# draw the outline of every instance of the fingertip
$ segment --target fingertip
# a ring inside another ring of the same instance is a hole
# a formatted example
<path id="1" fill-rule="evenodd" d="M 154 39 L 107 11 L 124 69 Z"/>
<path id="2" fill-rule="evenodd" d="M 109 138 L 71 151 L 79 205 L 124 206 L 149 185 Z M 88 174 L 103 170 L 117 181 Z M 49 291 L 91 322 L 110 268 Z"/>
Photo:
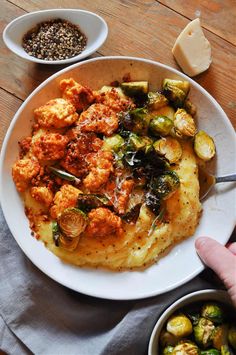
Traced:
<path id="1" fill-rule="evenodd" d="M 199 237 L 195 242 L 195 246 L 197 250 L 199 250 L 203 248 L 211 241 L 212 241 L 212 239 L 208 237 Z"/>

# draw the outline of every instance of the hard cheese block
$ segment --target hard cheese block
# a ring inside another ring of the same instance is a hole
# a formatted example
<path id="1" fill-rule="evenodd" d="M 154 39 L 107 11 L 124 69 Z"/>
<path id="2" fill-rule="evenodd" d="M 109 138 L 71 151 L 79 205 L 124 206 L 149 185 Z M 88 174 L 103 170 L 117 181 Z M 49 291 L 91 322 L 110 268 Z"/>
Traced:
<path id="1" fill-rule="evenodd" d="M 209 42 L 204 35 L 203 31 L 200 24 L 200 20 L 197 18 L 189 23 L 180 34 L 177 39 L 172 50 L 172 52 L 177 62 L 182 69 L 184 73 L 192 77 L 208 69 L 210 65 L 212 60 L 211 55 L 211 47 Z"/>

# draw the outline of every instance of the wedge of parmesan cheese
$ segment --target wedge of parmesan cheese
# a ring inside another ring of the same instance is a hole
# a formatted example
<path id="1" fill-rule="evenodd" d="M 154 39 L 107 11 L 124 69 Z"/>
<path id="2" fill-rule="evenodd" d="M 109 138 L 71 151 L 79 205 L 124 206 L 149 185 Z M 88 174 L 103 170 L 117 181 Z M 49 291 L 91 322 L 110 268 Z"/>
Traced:
<path id="1" fill-rule="evenodd" d="M 177 39 L 172 50 L 172 52 L 177 62 L 182 69 L 184 73 L 191 77 L 199 74 L 208 69 L 212 61 L 211 54 L 211 47 L 209 42 L 206 38 L 201 27 L 199 17 L 189 23 L 180 34 Z"/>

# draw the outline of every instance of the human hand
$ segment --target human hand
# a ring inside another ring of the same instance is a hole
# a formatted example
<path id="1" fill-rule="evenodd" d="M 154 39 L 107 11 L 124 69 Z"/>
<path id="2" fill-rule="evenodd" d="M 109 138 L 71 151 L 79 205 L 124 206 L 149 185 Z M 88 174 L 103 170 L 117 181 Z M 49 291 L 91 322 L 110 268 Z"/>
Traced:
<path id="1" fill-rule="evenodd" d="M 225 247 L 216 241 L 210 238 L 206 237 L 201 237 L 196 240 L 195 244 L 197 252 L 200 257 L 204 263 L 214 271 L 224 283 L 226 287 L 234 305 L 236 308 L 236 243 L 232 243 L 227 247 Z"/>

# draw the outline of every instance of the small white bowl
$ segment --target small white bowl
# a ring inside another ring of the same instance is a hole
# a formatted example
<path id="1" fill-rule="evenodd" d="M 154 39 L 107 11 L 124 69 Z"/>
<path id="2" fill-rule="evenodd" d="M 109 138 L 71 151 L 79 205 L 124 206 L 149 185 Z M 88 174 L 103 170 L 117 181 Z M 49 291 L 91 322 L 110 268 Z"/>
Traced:
<path id="1" fill-rule="evenodd" d="M 191 293 L 184 296 L 179 299 L 166 309 L 157 322 L 152 332 L 151 337 L 149 343 L 148 351 L 148 355 L 160 355 L 158 350 L 159 346 L 159 339 L 161 331 L 166 322 L 172 314 L 182 307 L 193 304 L 193 303 L 201 301 L 217 301 L 232 307 L 232 315 L 234 310 L 232 303 L 228 294 L 226 291 L 213 289 L 205 289 L 207 290 L 202 290 Z"/>
<path id="2" fill-rule="evenodd" d="M 13 52 L 24 59 L 34 62 L 44 64 L 66 64 L 78 61 L 89 56 L 101 47 L 108 35 L 108 27 L 105 21 L 101 17 L 94 13 L 88 11 L 73 9 L 51 9 L 49 10 L 39 11 L 26 14 L 17 18 L 8 24 L 4 30 L 3 35 L 3 39 L 7 47 Z M 52 20 L 58 18 L 69 21 L 75 25 L 78 25 L 87 38 L 87 47 L 78 55 L 68 59 L 50 61 L 37 58 L 29 55 L 22 47 L 22 40 L 24 35 L 38 24 L 45 21 Z"/>

